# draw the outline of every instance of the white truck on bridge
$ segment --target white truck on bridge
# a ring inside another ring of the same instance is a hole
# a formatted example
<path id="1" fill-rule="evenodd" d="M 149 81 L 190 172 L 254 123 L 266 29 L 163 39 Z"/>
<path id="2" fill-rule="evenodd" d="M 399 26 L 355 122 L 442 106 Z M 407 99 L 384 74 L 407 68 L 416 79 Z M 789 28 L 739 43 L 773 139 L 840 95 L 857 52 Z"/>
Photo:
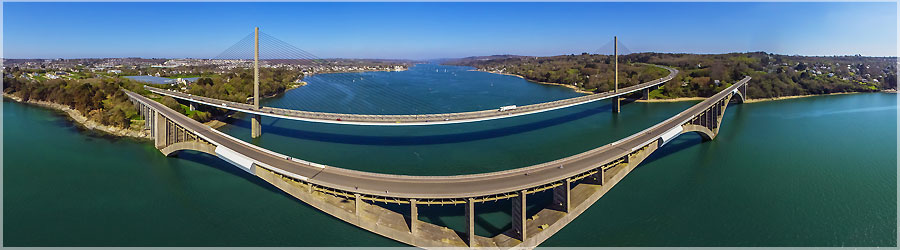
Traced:
<path id="1" fill-rule="evenodd" d="M 501 112 L 513 110 L 517 108 L 517 106 L 515 105 L 509 105 L 507 106 L 503 106 L 499 108 L 499 112 Z"/>

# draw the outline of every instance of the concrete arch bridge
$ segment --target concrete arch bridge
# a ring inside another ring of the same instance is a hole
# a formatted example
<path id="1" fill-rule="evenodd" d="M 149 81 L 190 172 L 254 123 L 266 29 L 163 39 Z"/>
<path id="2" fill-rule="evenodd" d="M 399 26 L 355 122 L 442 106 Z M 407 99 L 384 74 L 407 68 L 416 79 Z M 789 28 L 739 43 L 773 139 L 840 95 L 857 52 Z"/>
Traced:
<path id="1" fill-rule="evenodd" d="M 750 77 L 746 77 L 728 88 L 668 119 L 642 131 L 612 143 L 581 153 L 549 162 L 516 169 L 488 173 L 452 176 L 416 176 L 381 174 L 345 169 L 301 160 L 256 146 L 208 127 L 143 96 L 125 91 L 144 117 L 153 137 L 155 146 L 165 155 L 184 150 L 194 150 L 215 155 L 260 178 L 302 201 L 341 220 L 380 235 L 417 247 L 481 247 L 490 248 L 535 247 L 553 235 L 587 209 L 652 153 L 679 135 L 692 132 L 698 133 L 706 140 L 713 140 L 718 133 L 725 110 L 730 102 L 743 102 Z M 511 199 L 511 229 L 497 235 L 475 235 L 474 219 L 478 211 L 476 206 L 486 202 Z M 461 205 L 465 207 L 466 229 L 461 232 L 418 220 L 421 205 Z M 553 202 L 536 213 L 530 213 L 525 209 L 529 196 L 539 192 L 553 192 Z M 379 205 L 387 203 L 400 204 L 409 208 L 404 212 L 396 212 Z"/>

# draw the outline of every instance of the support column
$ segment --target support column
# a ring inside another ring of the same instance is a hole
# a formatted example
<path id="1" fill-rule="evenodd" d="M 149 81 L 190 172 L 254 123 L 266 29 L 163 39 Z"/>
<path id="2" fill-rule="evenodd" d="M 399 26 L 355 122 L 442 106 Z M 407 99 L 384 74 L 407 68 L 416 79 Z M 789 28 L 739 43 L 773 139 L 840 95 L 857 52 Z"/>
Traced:
<path id="1" fill-rule="evenodd" d="M 355 208 L 354 212 L 357 217 L 360 217 L 361 213 L 361 208 L 362 202 L 360 194 L 356 193 L 358 194 L 355 194 Z"/>
<path id="2" fill-rule="evenodd" d="M 410 199 L 410 233 L 414 235 L 417 233 L 418 229 L 417 230 L 418 218 L 417 203 L 417 199 Z"/>
<path id="3" fill-rule="evenodd" d="M 649 86 L 648 88 L 643 89 L 643 95 L 641 99 L 644 100 L 649 100 L 650 90 Z"/>
<path id="4" fill-rule="evenodd" d="M 713 124 L 712 124 L 714 129 L 718 127 L 718 120 L 721 115 L 721 107 L 720 102 L 717 102 L 715 106 L 714 105 L 714 110 L 715 116 L 713 120 Z"/>
<path id="5" fill-rule="evenodd" d="M 599 184 L 601 185 L 605 185 L 605 170 L 601 167 L 599 172 L 597 173 L 599 180 Z"/>
<path id="6" fill-rule="evenodd" d="M 253 138 L 257 138 L 262 135 L 261 134 L 261 125 L 260 123 L 261 119 L 261 115 L 253 115 L 251 119 L 251 137 Z"/>
<path id="7" fill-rule="evenodd" d="M 526 205 L 527 203 L 526 190 L 519 191 L 518 196 L 512 199 L 512 228 L 518 239 L 524 242 L 527 236 L 526 229 L 527 224 L 526 223 Z"/>
<path id="8" fill-rule="evenodd" d="M 700 113 L 699 118 L 699 124 L 697 125 L 704 126 L 705 126 L 705 113 Z"/>
<path id="9" fill-rule="evenodd" d="M 750 83 L 745 83 L 745 84 L 738 88 L 742 95 L 743 100 L 741 101 L 744 102 L 748 99 L 747 96 L 747 85 Z"/>
<path id="10" fill-rule="evenodd" d="M 465 205 L 466 227 L 467 241 L 470 247 L 475 247 L 474 240 L 475 240 L 474 225 L 474 198 L 468 198 Z"/>
<path id="11" fill-rule="evenodd" d="M 604 171 L 601 166 L 600 168 L 597 168 L 597 173 L 595 173 L 584 178 L 583 181 L 584 183 L 598 185 L 603 185 Z"/>
<path id="12" fill-rule="evenodd" d="M 612 112 L 615 113 L 619 113 L 620 111 L 620 107 L 621 103 L 620 102 L 620 98 L 617 96 L 611 98 L 612 104 Z"/>
<path id="13" fill-rule="evenodd" d="M 152 120 L 150 116 L 149 108 L 145 106 L 142 104 L 140 104 L 142 115 L 145 121 L 144 128 L 147 129 L 151 128 L 151 120 Z M 152 131 L 151 134 L 152 136 Z"/>
<path id="14" fill-rule="evenodd" d="M 568 213 L 570 210 L 570 182 L 569 178 L 562 181 L 561 186 L 554 187 L 553 192 L 553 204 L 560 207 L 561 211 Z"/>
<path id="15" fill-rule="evenodd" d="M 149 123 L 148 125 L 150 128 L 150 133 L 151 137 L 155 139 L 156 137 L 156 132 L 155 115 L 155 111 L 151 110 L 149 110 L 145 119 L 147 119 Z"/>
<path id="16" fill-rule="evenodd" d="M 159 149 L 165 146 L 165 143 L 168 135 L 166 118 L 158 112 L 154 112 L 154 126 L 155 128 L 154 133 L 154 137 L 155 147 Z"/>
<path id="17" fill-rule="evenodd" d="M 189 102 L 189 108 L 191 111 L 195 111 L 196 110 L 195 105 L 195 103 L 193 102 Z"/>

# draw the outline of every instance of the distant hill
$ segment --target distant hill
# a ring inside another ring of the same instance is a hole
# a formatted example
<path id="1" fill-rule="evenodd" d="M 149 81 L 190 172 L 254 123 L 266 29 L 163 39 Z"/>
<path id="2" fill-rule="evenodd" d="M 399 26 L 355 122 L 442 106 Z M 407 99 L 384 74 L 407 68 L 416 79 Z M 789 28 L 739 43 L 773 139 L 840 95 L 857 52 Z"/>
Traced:
<path id="1" fill-rule="evenodd" d="M 449 64 L 453 65 L 464 64 L 476 61 L 499 60 L 503 59 L 518 58 L 526 57 L 528 56 L 510 55 L 491 55 L 489 56 L 476 56 L 461 58 L 445 59 L 441 60 L 437 60 L 444 64 Z"/>

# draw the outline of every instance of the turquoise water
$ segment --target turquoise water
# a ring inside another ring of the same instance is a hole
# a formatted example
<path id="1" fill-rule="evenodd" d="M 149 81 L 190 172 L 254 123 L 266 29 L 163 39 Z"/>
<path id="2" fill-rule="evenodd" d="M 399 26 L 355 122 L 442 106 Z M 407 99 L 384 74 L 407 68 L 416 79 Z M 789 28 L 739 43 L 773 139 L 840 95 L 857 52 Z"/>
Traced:
<path id="1" fill-rule="evenodd" d="M 621 114 L 610 115 L 610 101 L 599 101 L 594 103 L 532 115 L 483 122 L 433 126 L 361 126 L 325 124 L 268 118 L 263 118 L 263 136 L 251 140 L 249 117 L 234 120 L 220 130 L 231 135 L 275 151 L 310 161 L 346 168 L 385 173 L 420 175 L 449 175 L 479 173 L 523 167 L 565 157 L 607 144 L 642 130 L 666 119 L 691 106 L 693 102 L 667 103 L 631 103 Z M 434 105 L 451 107 L 458 104 L 461 108 L 448 109 L 452 112 L 480 110 L 514 104 L 529 104 L 563 99 L 582 95 L 567 88 L 537 84 L 515 77 L 472 71 L 467 67 L 419 65 L 402 72 L 370 72 L 358 74 L 372 80 L 362 93 L 376 92 L 368 89 L 381 89 L 379 85 L 400 85 L 404 88 L 430 89 L 428 96 Z M 309 85 L 287 92 L 284 96 L 268 100 L 264 105 L 290 108 L 304 108 L 296 100 L 315 95 L 308 93 L 329 88 L 347 88 L 344 79 L 327 74 L 313 77 L 335 77 L 337 81 L 309 80 Z M 337 102 L 356 103 L 356 98 L 377 99 L 378 95 L 359 95 L 325 98 L 320 103 L 324 107 L 341 107 L 330 100 L 343 100 Z M 415 112 L 410 106 L 402 105 L 387 113 L 411 114 Z M 436 75 L 432 82 L 424 82 L 423 75 Z M 473 89 L 488 88 L 482 93 Z M 481 83 L 478 77 L 485 78 Z M 324 109 L 319 111 L 337 111 Z"/>
<path id="2" fill-rule="evenodd" d="M 878 93 L 815 97 L 729 106 L 719 135 L 714 141 L 701 143 L 698 135 L 687 134 L 664 146 L 576 220 L 542 245 L 547 246 L 896 246 L 897 95 Z M 219 159 L 204 154 L 183 152 L 178 158 L 164 158 L 149 142 L 108 138 L 77 129 L 62 116 L 45 109 L 4 101 L 4 185 L 4 245 L 9 246 L 397 246 L 401 244 L 344 223 L 312 208 Z M 481 123 L 431 127 L 391 128 L 327 125 L 264 118 L 263 137 L 250 140 L 247 120 L 237 119 L 223 131 L 279 152 L 339 167 L 389 173 L 444 175 L 493 171 L 530 165 L 574 154 L 628 136 L 684 110 L 694 103 L 628 103 L 617 116 L 609 112 L 609 103 L 603 102 L 543 114 Z M 497 76 L 494 85 L 537 87 L 509 98 L 470 99 L 462 110 L 578 95 L 564 88 L 534 84 L 515 77 Z M 509 227 L 507 204 L 479 205 L 475 231 L 483 236 Z M 462 208 L 432 206 L 419 208 L 424 220 L 459 228 L 463 225 Z M 311 83 L 268 102 L 288 106 L 291 98 L 316 83 Z M 437 107 L 452 100 L 454 88 L 438 89 Z M 403 79 L 406 72 L 364 73 L 374 78 L 390 77 Z M 544 91 L 569 93 L 542 97 Z M 393 112 L 408 111 L 398 107 Z"/>
<path id="3" fill-rule="evenodd" d="M 344 73 L 315 75 L 305 78 L 307 85 L 288 92 L 282 97 L 264 100 L 263 105 L 269 106 L 303 110 L 342 113 L 375 114 L 415 114 L 460 112 L 493 109 L 508 105 L 524 105 L 581 96 L 570 89 L 558 86 L 535 84 L 530 84 L 525 80 L 508 76 L 475 71 L 470 67 L 427 64 L 417 64 L 406 71 L 396 72 L 378 72 Z"/>
<path id="4" fill-rule="evenodd" d="M 897 94 L 874 93 L 815 97 L 729 106 L 718 136 L 714 141 L 701 143 L 698 135 L 684 135 L 658 151 L 574 222 L 546 242 L 544 246 L 873 246 L 896 246 L 897 170 Z M 591 227 L 590 233 L 579 231 Z"/>

